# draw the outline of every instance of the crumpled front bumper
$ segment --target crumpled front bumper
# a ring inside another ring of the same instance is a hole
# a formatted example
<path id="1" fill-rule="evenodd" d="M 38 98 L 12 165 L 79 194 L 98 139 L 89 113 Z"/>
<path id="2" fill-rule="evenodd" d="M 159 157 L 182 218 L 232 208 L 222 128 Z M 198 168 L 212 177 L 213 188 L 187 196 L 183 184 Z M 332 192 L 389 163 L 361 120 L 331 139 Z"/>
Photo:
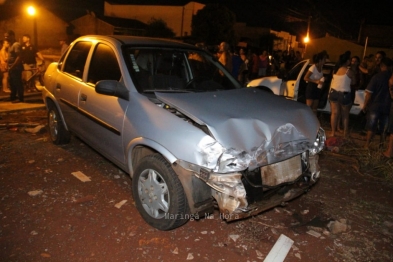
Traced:
<path id="1" fill-rule="evenodd" d="M 319 155 L 308 156 L 307 152 L 303 154 L 279 163 L 267 166 L 261 170 L 262 184 L 258 186 L 262 196 L 256 201 L 249 203 L 247 194 L 249 193 L 242 181 L 243 173 L 221 174 L 210 174 L 206 182 L 211 187 L 212 195 L 215 199 L 219 207 L 221 218 L 229 222 L 235 220 L 244 218 L 255 215 L 269 209 L 283 204 L 299 196 L 308 191 L 310 187 L 318 181 L 320 173 L 318 162 Z M 299 158 L 301 164 L 297 163 L 297 158 Z"/>

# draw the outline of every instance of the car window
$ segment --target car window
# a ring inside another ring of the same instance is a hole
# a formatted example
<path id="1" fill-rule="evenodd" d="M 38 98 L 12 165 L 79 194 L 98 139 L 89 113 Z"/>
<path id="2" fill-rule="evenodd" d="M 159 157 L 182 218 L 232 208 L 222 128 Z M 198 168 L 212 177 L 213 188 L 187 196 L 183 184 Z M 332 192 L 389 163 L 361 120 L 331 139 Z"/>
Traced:
<path id="1" fill-rule="evenodd" d="M 288 74 L 288 79 L 286 80 L 296 80 L 301 70 L 306 62 L 307 61 L 303 61 L 301 62 L 296 65 L 290 70 Z"/>
<path id="2" fill-rule="evenodd" d="M 119 81 L 121 77 L 121 73 L 119 65 L 115 54 L 113 50 L 108 46 L 101 43 L 96 46 L 90 64 L 88 75 L 88 82 L 94 84 L 101 80 L 114 80 Z"/>
<path id="3" fill-rule="evenodd" d="M 145 48 L 141 49 L 133 48 L 129 48 L 126 53 L 128 57 L 131 70 L 131 75 L 137 88 L 141 92 L 156 92 L 160 91 L 171 92 L 201 92 L 240 88 L 241 86 L 235 79 L 231 77 L 230 73 L 225 71 L 222 65 L 205 52 L 194 50 L 160 49 L 151 49 Z"/>
<path id="4" fill-rule="evenodd" d="M 64 71 L 65 72 L 70 74 L 81 79 L 82 79 L 85 65 L 88 54 L 90 50 L 91 44 L 92 46 L 91 42 L 87 42 L 81 41 L 82 42 L 77 42 L 72 48 L 65 62 Z"/>

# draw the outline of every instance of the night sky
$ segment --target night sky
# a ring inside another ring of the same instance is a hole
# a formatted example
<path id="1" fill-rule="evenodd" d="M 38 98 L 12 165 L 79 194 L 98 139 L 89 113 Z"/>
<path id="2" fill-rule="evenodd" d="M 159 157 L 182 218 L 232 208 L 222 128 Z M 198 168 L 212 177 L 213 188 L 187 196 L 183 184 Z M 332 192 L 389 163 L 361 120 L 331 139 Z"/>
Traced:
<path id="1" fill-rule="evenodd" d="M 224 5 L 234 12 L 238 22 L 245 22 L 251 26 L 257 26 L 268 27 L 277 31 L 286 31 L 296 35 L 306 34 L 308 19 L 311 15 L 310 33 L 312 37 L 321 37 L 328 33 L 333 36 L 348 39 L 356 39 L 359 33 L 360 25 L 362 21 L 369 25 L 374 24 L 393 25 L 393 0 L 329 0 L 327 1 L 319 0 L 221 0 L 202 0 L 196 1 L 205 4 L 212 3 L 216 3 Z M 103 11 L 104 0 L 31 0 L 31 2 L 42 5 L 51 10 L 63 18 L 64 20 L 69 21 L 84 15 L 88 10 L 93 11 L 99 15 L 102 15 Z M 170 4 L 183 5 L 190 1 L 184 0 L 107 0 L 110 2 L 122 4 L 154 4 L 166 5 Z M 29 2 L 28 0 L 0 0 L 0 3 L 5 1 L 5 4 L 0 5 L 0 20 L 4 13 L 4 7 L 7 5 L 17 6 L 24 2 Z"/>

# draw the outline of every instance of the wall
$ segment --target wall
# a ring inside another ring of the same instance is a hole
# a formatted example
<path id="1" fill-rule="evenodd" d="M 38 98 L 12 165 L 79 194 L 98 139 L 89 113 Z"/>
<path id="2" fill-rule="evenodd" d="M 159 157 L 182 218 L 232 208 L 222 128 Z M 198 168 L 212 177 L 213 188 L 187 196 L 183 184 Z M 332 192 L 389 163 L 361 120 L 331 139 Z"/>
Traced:
<path id="1" fill-rule="evenodd" d="M 356 44 L 346 40 L 342 40 L 328 35 L 322 38 L 316 39 L 311 39 L 310 43 L 308 43 L 306 47 L 306 51 L 303 58 L 312 58 L 313 55 L 324 50 L 328 51 L 330 61 L 338 61 L 340 55 L 344 53 L 345 51 L 350 50 L 352 56 L 356 55 L 362 59 L 364 56 L 364 46 Z M 371 47 L 367 47 L 365 55 L 371 54 L 375 54 L 377 51 L 381 50 L 385 51 L 388 57 L 393 58 L 393 49 L 381 48 Z"/>
<path id="2" fill-rule="evenodd" d="M 114 34 L 114 26 L 111 25 L 97 18 L 93 15 L 88 14 L 84 16 L 74 20 L 71 22 L 75 27 L 73 31 L 74 34 L 79 35 L 97 34 L 104 35 L 110 35 Z"/>
<path id="3" fill-rule="evenodd" d="M 146 5 L 118 5 L 105 2 L 104 5 L 104 16 L 132 19 L 138 20 L 147 24 L 152 18 L 164 20 L 167 24 L 168 27 L 172 29 L 175 33 L 177 37 L 182 36 L 191 35 L 191 27 L 192 17 L 198 10 L 202 9 L 205 5 L 194 2 L 191 2 L 184 6 L 168 6 Z"/>

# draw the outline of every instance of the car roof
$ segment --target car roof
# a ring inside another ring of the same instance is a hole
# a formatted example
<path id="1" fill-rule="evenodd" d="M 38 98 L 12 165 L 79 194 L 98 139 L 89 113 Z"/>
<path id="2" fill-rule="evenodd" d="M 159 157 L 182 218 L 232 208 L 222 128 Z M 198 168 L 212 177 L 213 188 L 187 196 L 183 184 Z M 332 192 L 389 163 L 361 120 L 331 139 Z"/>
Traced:
<path id="1" fill-rule="evenodd" d="M 105 40 L 111 42 L 114 44 L 128 45 L 143 46 L 161 47 L 182 48 L 200 50 L 196 47 L 192 45 L 173 40 L 160 38 L 144 37 L 133 36 L 121 35 L 86 35 L 78 38 L 74 41 L 85 40 Z"/>

